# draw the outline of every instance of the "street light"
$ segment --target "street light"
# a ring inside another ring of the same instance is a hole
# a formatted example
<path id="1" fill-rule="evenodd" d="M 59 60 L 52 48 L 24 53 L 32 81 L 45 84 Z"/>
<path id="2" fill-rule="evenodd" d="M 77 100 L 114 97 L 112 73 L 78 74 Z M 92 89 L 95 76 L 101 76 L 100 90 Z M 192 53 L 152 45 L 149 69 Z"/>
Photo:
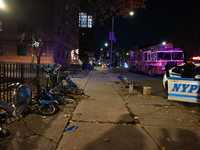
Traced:
<path id="1" fill-rule="evenodd" d="M 3 0 L 0 0 L 0 8 L 3 9 L 5 8 L 5 4 L 4 4 Z"/>
<path id="2" fill-rule="evenodd" d="M 113 42 L 115 38 L 114 27 L 114 19 L 122 15 L 117 15 L 119 16 L 113 16 L 112 19 L 112 25 L 111 32 L 109 32 L 110 47 L 110 63 L 109 72 L 113 72 L 112 63 L 112 55 L 113 49 L 112 51 L 113 47 Z M 130 12 L 129 15 L 132 15 L 130 16 L 134 15 L 134 12 Z"/>
<path id="3" fill-rule="evenodd" d="M 4 4 L 3 4 L 2 0 L 0 0 L 0 8 L 2 8 Z"/>

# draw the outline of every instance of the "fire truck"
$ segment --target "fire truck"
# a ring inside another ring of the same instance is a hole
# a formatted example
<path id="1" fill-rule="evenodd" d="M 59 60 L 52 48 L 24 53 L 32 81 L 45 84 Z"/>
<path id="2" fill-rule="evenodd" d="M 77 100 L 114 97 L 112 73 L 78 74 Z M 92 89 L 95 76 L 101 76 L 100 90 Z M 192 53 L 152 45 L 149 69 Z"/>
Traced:
<path id="1" fill-rule="evenodd" d="M 169 44 L 160 44 L 144 48 L 139 50 L 133 51 L 130 52 L 130 58 L 128 62 L 129 64 L 129 71 L 132 72 L 143 72 L 151 76 L 158 74 L 159 75 L 164 75 L 165 73 L 165 65 L 172 65 L 174 66 L 182 64 L 184 61 L 184 55 L 183 51 L 178 48 L 174 48 L 172 43 L 167 43 Z"/>

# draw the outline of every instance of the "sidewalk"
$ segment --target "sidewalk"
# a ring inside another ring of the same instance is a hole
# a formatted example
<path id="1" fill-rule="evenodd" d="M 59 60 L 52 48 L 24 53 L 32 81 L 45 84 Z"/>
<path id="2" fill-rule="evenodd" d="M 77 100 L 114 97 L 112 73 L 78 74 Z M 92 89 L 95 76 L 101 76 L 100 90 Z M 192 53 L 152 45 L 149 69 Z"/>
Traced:
<path id="1" fill-rule="evenodd" d="M 130 94 L 117 76 L 117 74 L 109 73 L 107 69 L 97 68 L 97 70 L 91 71 L 83 78 L 72 78 L 73 81 L 83 88 L 86 94 L 85 98 L 80 99 L 77 104 L 68 104 L 64 106 L 61 106 L 61 110 L 56 115 L 45 117 L 33 114 L 31 114 L 18 122 L 11 124 L 9 128 L 12 134 L 6 138 L 0 139 L 0 149 L 9 150 L 21 150 L 25 149 L 36 150 L 161 150 L 198 150 L 200 146 L 200 131 L 199 120 L 200 118 L 181 109 L 174 106 L 165 99 L 152 95 L 144 95 L 135 90 Z M 77 126 L 77 129 L 70 131 L 65 130 L 73 126 Z"/>
<path id="2" fill-rule="evenodd" d="M 74 126 L 78 126 L 78 129 L 65 132 L 58 146 L 57 150 L 74 150 L 72 149 L 87 150 L 156 150 L 160 149 L 165 150 L 179 150 L 188 149 L 195 150 L 199 149 L 200 143 L 200 136 L 199 118 L 191 114 L 172 105 L 166 100 L 160 97 L 151 95 L 145 96 L 134 90 L 132 94 L 128 94 L 128 91 L 117 77 L 117 75 L 109 73 L 106 69 L 99 68 L 95 71 L 91 71 L 87 78 L 90 78 L 86 81 L 80 80 L 76 82 L 85 89 L 85 93 L 90 96 L 90 97 L 79 102 L 74 112 L 68 127 Z"/>

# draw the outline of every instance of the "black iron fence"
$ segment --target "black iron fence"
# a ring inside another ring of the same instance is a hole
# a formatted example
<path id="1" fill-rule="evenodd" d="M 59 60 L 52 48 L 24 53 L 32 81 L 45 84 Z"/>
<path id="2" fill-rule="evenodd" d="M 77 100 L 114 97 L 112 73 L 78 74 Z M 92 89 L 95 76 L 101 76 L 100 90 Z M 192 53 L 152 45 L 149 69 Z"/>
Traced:
<path id="1" fill-rule="evenodd" d="M 11 84 L 15 83 L 26 84 L 29 86 L 32 92 L 33 98 L 35 93 L 39 92 L 41 88 L 46 88 L 45 72 L 44 74 L 43 69 L 45 67 L 49 67 L 53 64 L 43 64 L 37 65 L 39 64 L 25 63 L 12 63 L 0 62 L 0 99 L 7 102 L 8 103 L 12 103 L 13 101 L 12 94 L 13 96 L 13 91 L 9 88 Z M 69 77 L 82 77 L 86 76 L 91 69 L 88 69 L 82 70 L 80 65 L 62 65 L 62 69 L 60 70 L 67 71 L 69 72 L 67 73 Z"/>
<path id="2" fill-rule="evenodd" d="M 13 102 L 12 101 L 12 90 L 9 89 L 9 88 L 12 83 L 16 83 L 18 82 L 21 84 L 27 84 L 31 89 L 32 93 L 37 91 L 36 90 L 40 87 L 41 82 L 38 82 L 44 79 L 44 75 L 41 69 L 44 65 L 41 65 L 29 63 L 10 63 L 0 62 L 0 99 L 9 103 Z"/>

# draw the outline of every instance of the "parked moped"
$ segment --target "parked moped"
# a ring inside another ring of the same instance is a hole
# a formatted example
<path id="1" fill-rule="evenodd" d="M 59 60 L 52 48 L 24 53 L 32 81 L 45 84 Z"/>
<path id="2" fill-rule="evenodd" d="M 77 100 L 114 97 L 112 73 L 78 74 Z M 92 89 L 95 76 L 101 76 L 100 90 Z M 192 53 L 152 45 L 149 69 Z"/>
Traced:
<path id="1" fill-rule="evenodd" d="M 2 135 L 6 135 L 8 132 L 7 126 L 8 124 L 8 120 L 11 118 L 15 118 L 14 120 L 23 116 L 28 110 L 29 106 L 31 102 L 31 92 L 29 87 L 28 86 L 28 85 L 16 83 L 12 83 L 7 90 L 11 90 L 13 91 L 12 98 L 13 101 L 9 103 L 6 102 L 2 100 L 0 100 L 0 107 L 1 111 L 0 116 L 0 134 Z"/>

